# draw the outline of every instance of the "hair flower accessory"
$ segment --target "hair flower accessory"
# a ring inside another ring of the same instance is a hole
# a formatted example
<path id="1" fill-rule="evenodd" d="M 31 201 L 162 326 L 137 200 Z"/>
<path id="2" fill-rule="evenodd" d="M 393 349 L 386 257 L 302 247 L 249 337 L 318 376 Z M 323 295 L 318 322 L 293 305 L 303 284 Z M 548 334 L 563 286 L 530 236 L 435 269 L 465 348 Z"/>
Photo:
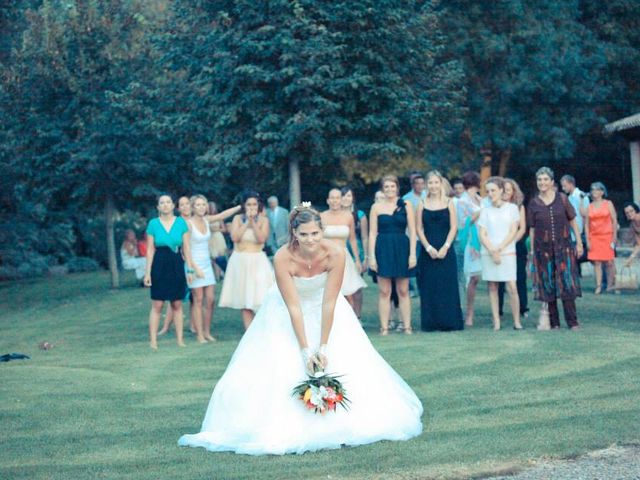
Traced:
<path id="1" fill-rule="evenodd" d="M 313 208 L 311 202 L 302 202 L 294 208 L 296 209 L 294 210 L 300 210 Z"/>

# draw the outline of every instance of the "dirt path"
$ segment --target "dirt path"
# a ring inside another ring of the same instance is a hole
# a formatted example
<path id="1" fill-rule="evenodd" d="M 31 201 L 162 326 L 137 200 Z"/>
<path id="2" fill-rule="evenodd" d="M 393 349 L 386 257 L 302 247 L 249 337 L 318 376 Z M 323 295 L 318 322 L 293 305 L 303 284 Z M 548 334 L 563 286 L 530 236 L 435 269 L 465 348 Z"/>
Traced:
<path id="1" fill-rule="evenodd" d="M 484 477 L 484 480 L 640 480 L 640 446 L 613 446 L 603 450 L 598 450 L 574 459 L 564 460 L 541 460 L 534 466 L 514 475 L 506 476 Z"/>

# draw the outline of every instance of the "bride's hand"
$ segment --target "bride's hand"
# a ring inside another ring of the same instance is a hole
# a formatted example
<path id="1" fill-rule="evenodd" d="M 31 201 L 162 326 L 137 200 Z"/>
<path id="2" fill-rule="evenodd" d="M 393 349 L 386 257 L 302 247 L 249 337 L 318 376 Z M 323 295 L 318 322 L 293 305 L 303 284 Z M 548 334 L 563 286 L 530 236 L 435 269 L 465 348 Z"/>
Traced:
<path id="1" fill-rule="evenodd" d="M 316 353 L 315 358 L 315 362 L 318 366 L 323 372 L 325 370 L 328 364 L 328 359 L 326 355 L 326 345 L 321 345 L 318 352 Z"/>
<path id="2" fill-rule="evenodd" d="M 303 358 L 304 367 L 306 372 L 311 375 L 315 372 L 316 356 L 312 354 L 310 348 L 304 348 L 301 350 L 302 360 Z"/>

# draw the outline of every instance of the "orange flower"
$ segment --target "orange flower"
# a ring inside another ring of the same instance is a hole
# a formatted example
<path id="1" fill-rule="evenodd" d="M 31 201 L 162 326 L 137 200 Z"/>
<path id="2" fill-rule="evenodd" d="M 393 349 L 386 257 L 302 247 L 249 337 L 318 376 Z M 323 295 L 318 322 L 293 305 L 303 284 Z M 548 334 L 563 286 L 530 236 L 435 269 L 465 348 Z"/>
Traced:
<path id="1" fill-rule="evenodd" d="M 307 402 L 310 400 L 312 393 L 312 392 L 311 388 L 307 388 L 307 389 L 304 394 L 303 399 L 306 403 Z"/>

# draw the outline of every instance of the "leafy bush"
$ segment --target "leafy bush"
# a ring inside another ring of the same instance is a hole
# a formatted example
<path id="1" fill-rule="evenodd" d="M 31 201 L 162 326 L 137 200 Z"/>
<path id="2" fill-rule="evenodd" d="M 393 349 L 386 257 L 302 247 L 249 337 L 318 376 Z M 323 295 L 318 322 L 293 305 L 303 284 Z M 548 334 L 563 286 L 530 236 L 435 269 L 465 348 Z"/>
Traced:
<path id="1" fill-rule="evenodd" d="M 66 263 L 66 267 L 70 273 L 83 272 L 90 272 L 97 271 L 100 267 L 99 263 L 95 260 L 91 258 L 87 257 L 74 257 Z"/>

